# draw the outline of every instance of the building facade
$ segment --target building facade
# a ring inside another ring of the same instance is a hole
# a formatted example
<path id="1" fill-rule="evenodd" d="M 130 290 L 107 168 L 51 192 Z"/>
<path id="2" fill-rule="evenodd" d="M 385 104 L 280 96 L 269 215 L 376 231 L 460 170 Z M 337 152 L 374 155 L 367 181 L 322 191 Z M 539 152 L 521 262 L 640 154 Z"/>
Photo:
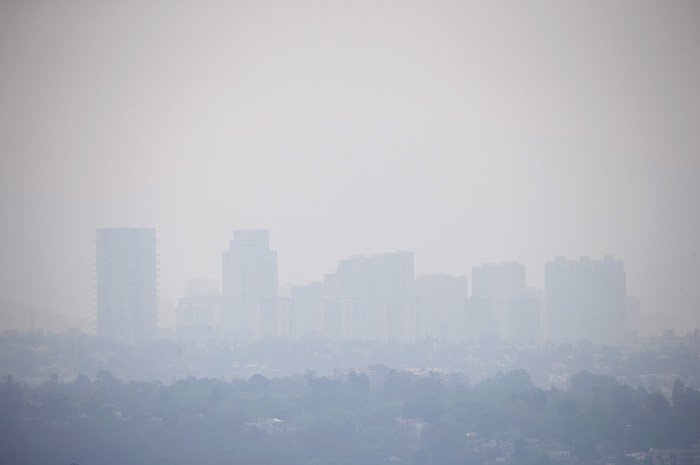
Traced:
<path id="1" fill-rule="evenodd" d="M 295 309 L 295 321 L 294 330 L 292 334 L 292 338 L 300 338 L 311 337 L 320 335 L 319 328 L 318 311 L 319 303 L 324 296 L 324 287 L 322 282 L 316 282 L 303 286 L 296 286 L 291 289 L 291 296 Z"/>
<path id="2" fill-rule="evenodd" d="M 269 249 L 269 232 L 265 230 L 240 230 L 234 232 L 233 240 L 229 242 L 229 250 L 222 253 L 222 285 L 223 307 L 221 318 L 221 326 L 224 334 L 228 334 L 241 341 L 249 341 L 261 337 L 260 319 L 262 314 L 268 328 L 267 320 L 272 310 L 277 308 L 278 273 L 277 262 L 277 252 Z"/>
<path id="3" fill-rule="evenodd" d="M 424 275 L 416 278 L 415 287 L 422 311 L 425 336 L 435 340 L 456 343 L 465 342 L 467 329 L 466 315 L 468 295 L 467 278 L 444 275 Z"/>
<path id="4" fill-rule="evenodd" d="M 486 264 L 472 268 L 472 295 L 470 300 L 471 318 L 471 325 L 476 335 L 477 340 L 486 337 L 494 337 L 501 341 L 510 341 L 510 310 L 513 302 L 522 298 L 526 290 L 524 265 L 513 262 L 503 262 Z"/>
<path id="5" fill-rule="evenodd" d="M 316 308 L 317 333 L 323 338 L 327 340 L 352 340 L 357 338 L 357 331 L 356 333 L 357 324 L 356 299 L 350 297 L 329 296 L 317 299 Z"/>
<path id="6" fill-rule="evenodd" d="M 526 286 L 525 266 L 515 262 L 504 262 L 500 263 L 491 263 L 472 268 L 472 294 L 469 300 L 467 315 L 467 326 L 468 340 L 475 343 L 488 341 L 520 346 L 539 346 L 543 341 L 543 299 L 541 291 Z"/>
<path id="7" fill-rule="evenodd" d="M 417 304 L 414 289 L 414 259 L 413 252 L 398 252 L 367 256 L 360 256 L 341 261 L 335 274 L 327 276 L 324 285 L 327 292 L 339 297 L 353 298 L 356 306 L 356 337 L 363 340 L 397 340 L 401 342 L 413 341 L 423 337 L 420 310 Z"/>
<path id="8" fill-rule="evenodd" d="M 509 302 L 509 340 L 512 345 L 521 346 L 539 346 L 543 343 L 544 325 L 542 313 L 544 297 L 542 291 L 531 287 L 527 287 L 522 295 L 515 299 Z"/>
<path id="9" fill-rule="evenodd" d="M 565 342 L 574 343 L 581 339 L 587 339 L 595 343 L 610 345 L 617 345 L 624 342 L 626 324 L 625 320 L 627 308 L 626 277 L 623 262 L 607 255 L 603 260 L 591 260 L 587 257 L 582 257 L 577 261 L 572 261 L 559 257 L 545 264 L 546 331 L 547 339 L 556 342 Z"/>
<path id="10" fill-rule="evenodd" d="M 156 331 L 157 319 L 157 273 L 155 228 L 110 228 L 97 230 L 96 235 L 97 319 L 97 332 L 99 336 L 128 345 L 143 344 L 152 339 Z"/>

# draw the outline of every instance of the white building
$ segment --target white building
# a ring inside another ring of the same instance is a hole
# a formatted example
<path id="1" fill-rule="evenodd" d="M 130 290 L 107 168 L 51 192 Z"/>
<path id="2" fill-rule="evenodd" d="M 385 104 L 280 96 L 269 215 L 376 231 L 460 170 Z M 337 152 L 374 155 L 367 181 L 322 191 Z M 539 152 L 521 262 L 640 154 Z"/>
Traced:
<path id="1" fill-rule="evenodd" d="M 154 336 L 157 323 L 157 277 L 155 228 L 110 228 L 97 230 L 96 235 L 97 319 L 97 332 L 99 336 L 129 345 L 146 343 Z"/>
<path id="2" fill-rule="evenodd" d="M 417 277 L 415 283 L 415 289 L 421 306 L 425 336 L 436 340 L 457 343 L 465 341 L 467 328 L 466 315 L 468 295 L 467 278 L 444 275 L 426 275 Z"/>
<path id="3" fill-rule="evenodd" d="M 322 282 L 316 282 L 303 286 L 296 286 L 291 289 L 291 297 L 294 304 L 295 316 L 295 322 L 291 336 L 294 338 L 301 338 L 318 334 L 318 302 L 324 297 L 324 287 Z"/>
<path id="4" fill-rule="evenodd" d="M 487 336 L 497 337 L 501 341 L 510 341 L 510 325 L 511 302 L 521 299 L 525 293 L 525 265 L 513 262 L 504 262 L 502 263 L 492 263 L 472 268 L 472 294 L 470 302 L 471 324 L 476 334 L 477 339 Z"/>
<path id="5" fill-rule="evenodd" d="M 395 342 L 408 343 L 413 342 L 424 337 L 423 325 L 421 308 L 418 298 L 410 295 L 404 296 L 397 296 L 382 298 L 379 302 L 377 310 L 378 320 L 377 334 L 379 339 L 384 342 L 394 341 Z"/>
<path id="6" fill-rule="evenodd" d="M 521 346 L 538 346 L 543 344 L 544 324 L 542 316 L 543 299 L 543 291 L 528 287 L 520 297 L 509 302 L 509 339 L 511 344 Z"/>
<path id="7" fill-rule="evenodd" d="M 545 264 L 545 289 L 547 316 L 547 339 L 556 342 L 567 342 L 574 343 L 583 338 L 599 344 L 617 345 L 624 342 L 626 324 L 625 322 L 627 309 L 626 278 L 623 262 L 607 255 L 603 260 L 591 260 L 587 257 L 583 257 L 578 261 L 569 261 L 560 256 Z"/>
<path id="8" fill-rule="evenodd" d="M 354 298 L 357 306 L 357 321 L 356 334 L 358 338 L 365 340 L 385 340 L 393 338 L 395 331 L 400 331 L 404 335 L 399 338 L 402 342 L 406 340 L 414 340 L 422 334 L 419 310 L 414 304 L 402 304 L 397 307 L 397 302 L 406 302 L 411 299 L 415 300 L 413 252 L 398 252 L 367 256 L 360 256 L 341 261 L 336 274 L 328 276 L 324 284 L 328 292 L 334 292 L 336 296 Z M 398 329 L 397 324 L 401 328 L 409 328 L 410 335 Z M 411 328 L 416 328 L 416 337 L 412 332 Z"/>
<path id="9" fill-rule="evenodd" d="M 351 340 L 357 338 L 357 316 L 356 299 L 350 297 L 329 296 L 318 299 L 316 303 L 317 309 L 316 311 L 317 331 L 324 339 L 331 340 Z"/>
<path id="10" fill-rule="evenodd" d="M 270 313 L 266 311 L 276 305 L 278 284 L 277 263 L 277 252 L 269 249 L 269 232 L 265 230 L 242 230 L 234 232 L 233 240 L 229 244 L 229 250 L 222 253 L 222 282 L 223 308 L 221 325 L 225 333 L 229 334 L 242 341 L 249 341 L 261 337 L 259 325 L 261 312 L 264 316 Z"/>

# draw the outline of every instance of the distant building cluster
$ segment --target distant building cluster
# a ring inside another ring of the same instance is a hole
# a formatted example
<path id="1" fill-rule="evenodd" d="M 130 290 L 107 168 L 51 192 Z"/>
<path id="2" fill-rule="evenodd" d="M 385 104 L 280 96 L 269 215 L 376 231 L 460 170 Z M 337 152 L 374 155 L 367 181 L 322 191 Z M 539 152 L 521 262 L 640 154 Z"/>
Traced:
<path id="1" fill-rule="evenodd" d="M 414 276 L 414 252 L 401 252 L 351 257 L 340 262 L 335 273 L 326 275 L 322 281 L 291 289 L 291 298 L 279 297 L 278 290 L 277 252 L 271 249 L 267 230 L 241 230 L 234 233 L 228 249 L 222 253 L 222 288 L 213 280 L 190 280 L 175 312 L 177 337 L 205 342 L 224 338 L 245 342 L 266 338 L 286 338 L 318 337 L 329 340 L 357 340 L 407 343 L 426 338 L 451 343 L 486 343 L 537 346 L 549 341 L 574 343 L 581 339 L 616 346 L 624 341 L 631 321 L 638 317 L 639 301 L 626 295 L 626 281 L 623 263 L 609 255 L 597 261 L 582 256 L 578 261 L 559 257 L 545 264 L 545 290 L 526 286 L 525 265 L 513 262 L 486 264 L 472 268 L 472 294 L 468 293 L 467 277 L 443 275 Z M 157 276 L 155 229 L 142 228 L 116 228 L 97 230 L 97 329 L 100 336 L 126 344 L 141 344 L 155 335 Z"/>

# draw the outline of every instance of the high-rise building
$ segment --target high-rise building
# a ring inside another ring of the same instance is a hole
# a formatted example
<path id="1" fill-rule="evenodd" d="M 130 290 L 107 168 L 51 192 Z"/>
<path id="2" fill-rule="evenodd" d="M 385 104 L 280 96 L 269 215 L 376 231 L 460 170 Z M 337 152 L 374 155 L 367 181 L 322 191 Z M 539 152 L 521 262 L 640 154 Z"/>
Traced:
<path id="1" fill-rule="evenodd" d="M 413 342 L 424 337 L 423 324 L 420 303 L 419 299 L 414 295 L 406 295 L 404 296 L 391 296 L 380 299 L 377 313 L 378 319 L 377 332 L 379 340 L 383 342 L 393 341 L 403 343 L 408 343 Z"/>
<path id="2" fill-rule="evenodd" d="M 359 339 L 368 340 L 378 339 L 383 340 L 395 339 L 401 342 L 412 341 L 422 337 L 422 326 L 420 318 L 420 310 L 414 290 L 414 269 L 413 252 L 398 252 L 377 255 L 353 257 L 340 262 L 336 274 L 327 277 L 324 286 L 340 297 L 351 297 L 355 299 L 357 318 L 356 335 Z"/>
<path id="3" fill-rule="evenodd" d="M 444 275 L 426 275 L 417 277 L 415 283 L 416 293 L 419 299 L 422 310 L 425 335 L 436 340 L 454 343 L 464 342 L 466 335 L 466 315 L 468 295 L 467 278 Z"/>
<path id="4" fill-rule="evenodd" d="M 234 232 L 233 240 L 229 244 L 229 250 L 222 253 L 222 264 L 223 278 L 222 282 L 223 308 L 221 321 L 223 332 L 231 335 L 240 340 L 249 341 L 260 337 L 260 325 L 261 311 L 265 322 L 269 317 L 271 308 L 277 308 L 278 275 L 277 268 L 277 252 L 269 249 L 269 232 L 265 230 L 240 230 Z"/>
<path id="5" fill-rule="evenodd" d="M 519 346 L 540 346 L 543 342 L 543 326 L 542 309 L 544 297 L 542 291 L 528 286 L 519 297 L 509 302 L 509 340 L 511 344 Z"/>
<path id="6" fill-rule="evenodd" d="M 327 296 L 318 300 L 316 306 L 317 331 L 324 339 L 335 340 L 345 339 L 348 340 L 356 339 L 356 302 L 354 298 L 350 297 Z"/>
<path id="7" fill-rule="evenodd" d="M 295 322 L 294 331 L 291 337 L 302 338 L 314 335 L 319 333 L 318 308 L 320 300 L 324 297 L 324 287 L 322 282 L 316 282 L 303 286 L 299 286 L 291 288 L 291 297 L 294 303 L 295 313 Z"/>
<path id="8" fill-rule="evenodd" d="M 255 338 L 289 339 L 295 335 L 295 311 L 294 302 L 289 298 L 279 297 L 275 299 L 267 299 L 260 301 L 254 323 L 256 329 L 255 334 Z"/>
<path id="9" fill-rule="evenodd" d="M 525 265 L 513 262 L 505 262 L 503 263 L 492 263 L 472 268 L 472 294 L 470 302 L 471 318 L 478 339 L 488 335 L 497 337 L 500 341 L 510 341 L 510 314 L 511 302 L 521 299 L 524 295 L 526 287 L 525 280 Z"/>
<path id="10" fill-rule="evenodd" d="M 155 228 L 110 228 L 97 230 L 96 237 L 97 315 L 97 332 L 99 336 L 129 345 L 145 343 L 153 337 L 156 329 L 157 315 L 157 277 Z"/>
<path id="11" fill-rule="evenodd" d="M 591 260 L 587 257 L 583 257 L 578 261 L 569 261 L 560 256 L 545 264 L 546 329 L 547 339 L 556 342 L 568 342 L 573 343 L 584 338 L 596 343 L 614 345 L 624 342 L 625 330 L 625 317 L 627 305 L 626 278 L 623 262 L 607 255 L 603 260 Z"/>

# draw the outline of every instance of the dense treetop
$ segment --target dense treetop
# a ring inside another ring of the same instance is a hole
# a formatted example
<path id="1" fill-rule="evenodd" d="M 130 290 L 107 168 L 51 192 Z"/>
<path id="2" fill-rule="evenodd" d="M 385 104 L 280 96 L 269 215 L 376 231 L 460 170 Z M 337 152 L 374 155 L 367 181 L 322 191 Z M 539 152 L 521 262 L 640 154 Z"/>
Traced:
<path id="1" fill-rule="evenodd" d="M 427 371 L 417 374 L 376 365 L 361 372 L 352 371 L 328 377 L 309 372 L 296 376 L 270 378 L 257 374 L 244 381 L 189 377 L 167 385 L 157 382 L 124 382 L 101 370 L 93 380 L 81 375 L 71 382 L 60 382 L 56 377 L 32 389 L 7 375 L 0 386 L 0 462 L 18 464 L 176 464 L 203 463 L 368 464 L 394 462 L 414 464 L 495 463 L 497 458 L 516 464 L 556 462 L 547 452 L 566 450 L 582 464 L 605 458 L 625 464 L 627 453 L 655 448 L 683 448 L 700 438 L 700 393 L 677 381 L 670 397 L 622 385 L 610 377 L 581 371 L 570 377 L 567 389 L 542 389 L 535 386 L 528 373 L 521 369 L 498 374 L 474 385 L 462 376 Z"/>

